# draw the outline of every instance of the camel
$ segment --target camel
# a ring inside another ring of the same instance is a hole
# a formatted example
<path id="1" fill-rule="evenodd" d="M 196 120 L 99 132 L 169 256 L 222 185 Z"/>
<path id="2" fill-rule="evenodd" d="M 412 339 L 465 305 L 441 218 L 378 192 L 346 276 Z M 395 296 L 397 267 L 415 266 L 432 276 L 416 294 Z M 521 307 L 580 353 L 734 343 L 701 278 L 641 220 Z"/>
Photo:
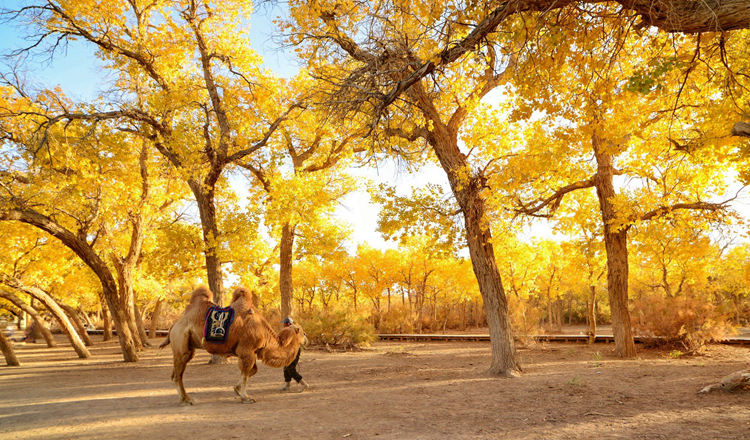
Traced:
<path id="1" fill-rule="evenodd" d="M 300 346 L 306 345 L 307 339 L 303 330 L 298 324 L 283 329 L 277 334 L 263 317 L 252 307 L 251 292 L 241 287 L 234 291 L 230 306 L 234 311 L 234 319 L 224 342 L 204 341 L 205 318 L 209 308 L 217 305 L 211 300 L 212 294 L 208 288 L 202 286 L 192 292 L 190 301 L 183 315 L 170 329 L 166 339 L 159 348 L 172 344 L 173 362 L 172 380 L 178 391 L 180 405 L 194 405 L 194 400 L 188 396 L 183 383 L 183 375 L 188 363 L 193 357 L 197 348 L 202 348 L 215 355 L 228 356 L 235 356 L 239 358 L 240 379 L 234 390 L 240 397 L 242 403 L 255 403 L 254 399 L 247 397 L 246 391 L 248 379 L 258 371 L 256 360 L 260 360 L 266 365 L 276 368 L 284 367 L 290 364 L 295 358 Z"/>

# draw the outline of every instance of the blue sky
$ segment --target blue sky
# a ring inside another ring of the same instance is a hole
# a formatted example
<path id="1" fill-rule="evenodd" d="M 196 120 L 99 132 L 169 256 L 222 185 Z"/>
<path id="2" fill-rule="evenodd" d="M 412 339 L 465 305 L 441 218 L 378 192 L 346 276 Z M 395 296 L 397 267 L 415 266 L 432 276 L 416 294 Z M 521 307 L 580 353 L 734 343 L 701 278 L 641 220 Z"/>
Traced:
<path id="1" fill-rule="evenodd" d="M 61 86 L 67 95 L 75 98 L 90 99 L 98 95 L 98 92 L 106 88 L 106 77 L 99 67 L 94 48 L 89 44 L 79 41 L 72 41 L 67 44 L 66 49 L 57 51 L 52 62 L 41 59 L 29 62 L 28 75 L 33 82 L 46 87 Z M 297 73 L 298 69 L 289 52 L 285 52 L 274 39 L 275 30 L 272 20 L 285 12 L 278 7 L 263 6 L 252 15 L 249 27 L 248 34 L 252 47 L 263 56 L 265 66 L 283 77 L 290 77 Z M 28 46 L 29 42 L 22 39 L 27 30 L 9 23 L 0 23 L 0 54 Z M 31 3 L 27 0 L 1 0 L 0 8 L 12 9 Z"/>

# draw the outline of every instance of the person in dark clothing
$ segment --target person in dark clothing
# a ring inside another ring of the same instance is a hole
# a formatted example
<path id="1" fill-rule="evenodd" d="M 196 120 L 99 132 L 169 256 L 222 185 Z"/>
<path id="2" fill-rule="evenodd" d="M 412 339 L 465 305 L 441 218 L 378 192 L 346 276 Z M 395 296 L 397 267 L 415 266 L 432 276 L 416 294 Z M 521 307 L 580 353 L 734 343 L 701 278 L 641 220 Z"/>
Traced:
<path id="1" fill-rule="evenodd" d="M 293 379 L 300 384 L 301 388 L 299 392 L 305 391 L 310 386 L 305 381 L 301 375 L 297 372 L 296 367 L 299 361 L 301 353 L 301 347 L 298 351 L 294 361 L 283 369 L 285 384 L 281 389 L 282 392 L 291 391 L 291 380 Z M 284 328 L 291 326 L 293 322 L 292 318 L 288 317 L 281 321 Z"/>

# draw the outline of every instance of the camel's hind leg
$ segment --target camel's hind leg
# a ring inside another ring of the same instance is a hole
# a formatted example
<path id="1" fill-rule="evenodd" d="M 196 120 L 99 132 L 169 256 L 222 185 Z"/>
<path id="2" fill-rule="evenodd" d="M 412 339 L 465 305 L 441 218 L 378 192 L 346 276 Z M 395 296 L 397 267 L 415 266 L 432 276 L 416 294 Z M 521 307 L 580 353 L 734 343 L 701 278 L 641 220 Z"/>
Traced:
<path id="1" fill-rule="evenodd" d="M 184 387 L 183 381 L 183 377 L 187 364 L 193 357 L 195 353 L 195 349 L 189 346 L 189 341 L 186 337 L 183 341 L 172 341 L 173 353 L 173 365 L 172 380 L 177 389 L 179 397 L 180 404 L 187 405 L 192 405 L 195 401 L 189 397 Z"/>
<path id="2" fill-rule="evenodd" d="M 248 398 L 246 392 L 248 379 L 254 375 L 255 375 L 258 370 L 256 361 L 256 357 L 254 355 L 247 357 L 241 357 L 239 361 L 239 366 L 241 374 L 239 382 L 234 388 L 236 393 L 240 396 L 242 403 L 254 403 L 255 399 Z"/>

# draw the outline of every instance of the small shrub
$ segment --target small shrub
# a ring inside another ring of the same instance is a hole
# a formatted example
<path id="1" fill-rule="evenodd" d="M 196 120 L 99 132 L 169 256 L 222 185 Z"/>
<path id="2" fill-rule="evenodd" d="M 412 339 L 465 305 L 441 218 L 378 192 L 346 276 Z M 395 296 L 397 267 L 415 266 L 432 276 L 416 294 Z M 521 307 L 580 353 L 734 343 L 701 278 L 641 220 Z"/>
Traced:
<path id="1" fill-rule="evenodd" d="M 368 346 L 377 340 L 377 336 L 374 327 L 363 314 L 339 308 L 326 311 L 305 312 L 299 316 L 299 322 L 303 327 L 311 344 L 344 349 L 348 350 Z"/>
<path id="2" fill-rule="evenodd" d="M 379 317 L 378 329 L 380 333 L 395 333 L 397 334 L 410 333 L 414 332 L 414 320 L 412 317 L 408 306 L 397 305 L 392 307 L 389 311 L 382 313 Z"/>
<path id="3" fill-rule="evenodd" d="M 634 301 L 633 326 L 637 334 L 654 338 L 655 343 L 659 345 L 677 345 L 691 352 L 696 351 L 709 342 L 722 340 L 732 329 L 726 316 L 712 304 L 705 300 L 696 297 L 689 293 L 678 297 L 667 297 L 657 294 L 651 294 L 645 295 L 638 300 Z"/>

